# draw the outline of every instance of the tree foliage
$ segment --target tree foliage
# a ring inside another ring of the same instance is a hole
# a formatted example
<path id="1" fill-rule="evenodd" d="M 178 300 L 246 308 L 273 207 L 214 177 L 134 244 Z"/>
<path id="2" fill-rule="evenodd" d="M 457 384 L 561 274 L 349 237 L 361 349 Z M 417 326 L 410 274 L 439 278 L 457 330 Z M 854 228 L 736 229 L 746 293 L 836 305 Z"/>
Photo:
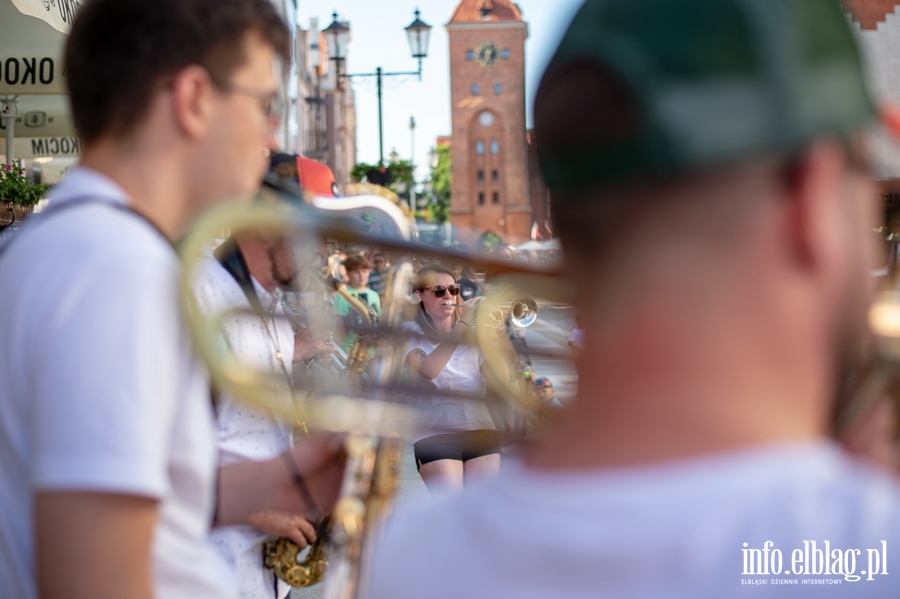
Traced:
<path id="1" fill-rule="evenodd" d="M 442 145 L 435 148 L 438 156 L 436 166 L 432 169 L 430 179 L 433 198 L 429 205 L 429 211 L 433 222 L 442 223 L 449 221 L 452 182 L 451 161 L 451 145 Z"/>
<path id="2" fill-rule="evenodd" d="M 451 154 L 449 145 L 441 145 L 436 150 L 438 156 L 436 165 L 430 172 L 431 196 L 421 195 L 417 196 L 418 206 L 414 207 L 414 215 L 419 219 L 439 224 L 449 221 L 452 178 L 451 169 Z M 359 182 L 365 181 L 386 187 L 396 193 L 402 201 L 409 202 L 410 194 L 410 187 L 413 182 L 413 163 L 408 160 L 400 160 L 382 166 L 361 162 L 355 165 L 351 172 L 353 179 Z"/>
<path id="3" fill-rule="evenodd" d="M 408 188 L 413 179 L 413 166 L 411 160 L 399 160 L 382 166 L 378 164 L 370 164 L 362 162 L 356 164 L 352 170 L 351 175 L 355 181 L 360 182 L 365 181 L 386 187 L 403 197 L 409 198 Z M 398 193 L 398 187 L 403 189 L 405 193 Z"/>

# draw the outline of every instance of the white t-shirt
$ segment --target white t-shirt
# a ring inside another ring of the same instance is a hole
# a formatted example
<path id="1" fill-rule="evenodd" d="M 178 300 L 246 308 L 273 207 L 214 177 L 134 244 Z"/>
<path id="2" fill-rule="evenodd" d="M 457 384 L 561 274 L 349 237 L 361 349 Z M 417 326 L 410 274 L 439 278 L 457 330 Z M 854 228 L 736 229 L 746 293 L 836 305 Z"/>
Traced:
<path id="1" fill-rule="evenodd" d="M 267 313 L 268 330 L 259 316 L 252 312 L 246 295 L 234 278 L 212 255 L 201 259 L 192 273 L 197 301 L 206 314 L 234 314 L 225 323 L 230 347 L 243 362 L 271 372 L 277 377 L 283 374 L 276 358 L 274 344 L 282 351 L 285 369 L 291 374 L 294 338 L 289 322 L 284 318 L 279 295 L 269 294 L 255 279 L 251 279 L 262 307 Z M 221 393 L 217 399 L 216 409 L 220 463 L 225 465 L 248 460 L 265 460 L 278 456 L 292 447 L 291 425 L 226 393 Z M 269 536 L 252 526 L 230 526 L 213 530 L 212 538 L 219 552 L 231 567 L 237 578 L 242 599 L 272 599 L 275 581 L 273 571 L 262 567 L 262 544 Z M 279 599 L 288 596 L 291 586 L 279 581 Z M 290 402 L 290 394 L 285 394 L 283 401 Z"/>
<path id="2" fill-rule="evenodd" d="M 578 348 L 583 349 L 584 345 L 585 333 L 583 329 L 577 327 L 572 330 L 570 335 L 568 339 L 569 343 L 576 345 Z"/>
<path id="3" fill-rule="evenodd" d="M 478 396 L 484 396 L 485 384 L 480 369 L 481 355 L 477 348 L 471 345 L 460 344 L 447 364 L 437 377 L 430 381 L 410 371 L 412 379 L 422 390 L 416 401 L 416 423 L 419 433 L 414 440 L 419 440 L 433 435 L 476 430 L 496 430 L 495 423 L 483 400 L 465 399 L 438 394 L 429 394 L 428 390 L 440 390 L 460 392 Z M 411 338 L 407 344 L 406 354 L 415 349 L 421 349 L 428 355 L 435 350 L 438 344 L 421 335 L 422 329 L 417 323 L 409 321 L 403 324 L 400 328 L 420 335 Z"/>
<path id="4" fill-rule="evenodd" d="M 848 457 L 828 441 L 770 446 L 724 455 L 642 467 L 585 471 L 546 471 L 515 464 L 495 478 L 468 487 L 462 493 L 443 495 L 396 514 L 375 550 L 369 599 L 487 599 L 688 598 L 801 597 L 897 598 L 900 594 L 900 488 L 893 477 Z M 828 574 L 820 565 L 827 540 L 829 552 L 840 551 L 839 575 L 830 559 Z"/>
<path id="5" fill-rule="evenodd" d="M 93 171 L 78 167 L 52 192 L 49 207 L 90 198 L 106 202 L 63 209 L 62 213 L 37 216 L 25 225 L 0 260 L 0 496 L 0 595 L 18 599 L 36 599 L 33 523 L 33 503 L 36 492 L 82 490 L 129 494 L 159 499 L 159 512 L 152 551 L 155 592 L 159 599 L 230 598 L 231 579 L 207 538 L 213 515 L 216 456 L 213 421 L 206 376 L 186 336 L 179 303 L 179 262 L 170 244 L 142 218 L 108 204 L 127 204 L 127 194 L 114 182 Z"/>

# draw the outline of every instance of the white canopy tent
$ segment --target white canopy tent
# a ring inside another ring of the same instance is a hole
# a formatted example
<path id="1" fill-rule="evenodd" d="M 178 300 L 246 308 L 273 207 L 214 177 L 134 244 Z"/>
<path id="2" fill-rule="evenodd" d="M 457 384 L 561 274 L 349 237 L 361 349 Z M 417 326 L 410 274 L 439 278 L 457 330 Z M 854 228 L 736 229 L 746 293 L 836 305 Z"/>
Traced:
<path id="1" fill-rule="evenodd" d="M 0 0 L 0 129 L 5 130 L 7 164 L 16 158 L 29 158 L 39 156 L 70 156 L 79 150 L 69 111 L 63 61 L 66 34 L 81 4 L 79 0 Z"/>
<path id="2" fill-rule="evenodd" d="M 545 240 L 547 241 L 535 240 L 530 240 L 515 247 L 515 251 L 542 251 L 559 250 L 561 247 L 558 239 Z"/>

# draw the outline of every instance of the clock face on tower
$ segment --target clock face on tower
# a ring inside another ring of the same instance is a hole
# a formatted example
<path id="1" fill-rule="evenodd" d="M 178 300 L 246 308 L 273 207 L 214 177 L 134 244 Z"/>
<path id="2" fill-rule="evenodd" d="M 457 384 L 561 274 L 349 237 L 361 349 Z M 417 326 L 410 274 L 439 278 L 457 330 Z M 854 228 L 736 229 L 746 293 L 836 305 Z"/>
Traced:
<path id="1" fill-rule="evenodd" d="M 497 63 L 500 56 L 499 50 L 495 44 L 491 42 L 484 42 L 476 49 L 476 57 L 478 64 L 482 67 L 492 67 Z"/>

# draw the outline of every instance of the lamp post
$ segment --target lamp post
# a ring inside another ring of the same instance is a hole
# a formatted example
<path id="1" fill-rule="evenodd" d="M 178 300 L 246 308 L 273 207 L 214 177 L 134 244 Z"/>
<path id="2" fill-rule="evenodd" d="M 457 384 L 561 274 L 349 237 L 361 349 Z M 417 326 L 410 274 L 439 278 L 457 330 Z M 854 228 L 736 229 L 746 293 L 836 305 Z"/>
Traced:
<path id="1" fill-rule="evenodd" d="M 350 79 L 368 77 L 375 77 L 378 103 L 379 147 L 379 165 L 384 165 L 383 140 L 382 92 L 382 77 L 416 75 L 421 82 L 422 72 L 422 61 L 427 55 L 431 26 L 420 19 L 420 12 L 417 8 L 414 13 L 414 21 L 405 28 L 411 52 L 413 58 L 418 60 L 418 70 L 414 72 L 384 72 L 381 67 L 377 67 L 375 73 L 341 74 L 340 69 L 340 62 L 346 55 L 334 56 L 337 67 L 337 79 L 345 78 Z M 336 11 L 333 15 L 333 23 L 323 31 L 330 46 L 345 53 L 346 49 L 346 41 L 349 37 L 349 27 L 337 21 Z M 340 35 L 345 35 L 343 43 L 342 45 Z"/>
<path id="2" fill-rule="evenodd" d="M 417 207 L 416 203 L 415 170 L 414 141 L 414 137 L 416 124 L 413 116 L 410 116 L 409 126 L 411 134 L 411 154 L 410 165 L 412 182 L 411 180 L 410 199 L 410 207 L 411 213 L 415 211 Z"/>
<path id="3" fill-rule="evenodd" d="M 335 98 L 338 104 L 335 111 L 340 120 L 340 128 L 344 126 L 345 97 L 340 85 L 341 77 L 341 63 L 345 60 L 350 37 L 350 28 L 347 24 L 338 20 L 338 13 L 334 11 L 332 23 L 323 31 L 329 56 L 335 63 L 335 88 L 338 93 Z M 329 127 L 328 137 L 334 136 L 334 145 L 325 144 L 335 150 L 340 150 L 339 154 L 335 151 L 329 151 L 333 162 L 332 166 L 336 173 L 340 173 L 339 177 L 343 179 L 352 167 L 347 161 L 345 135 L 339 134 L 340 129 L 336 130 Z"/>
<path id="4" fill-rule="evenodd" d="M 346 54 L 350 31 L 349 26 L 342 22 L 338 21 L 338 15 L 336 11 L 332 14 L 333 20 L 331 24 L 322 32 L 325 36 L 329 57 L 336 62 L 336 79 L 339 82 L 341 76 L 340 67 L 341 62 L 346 58 Z"/>

